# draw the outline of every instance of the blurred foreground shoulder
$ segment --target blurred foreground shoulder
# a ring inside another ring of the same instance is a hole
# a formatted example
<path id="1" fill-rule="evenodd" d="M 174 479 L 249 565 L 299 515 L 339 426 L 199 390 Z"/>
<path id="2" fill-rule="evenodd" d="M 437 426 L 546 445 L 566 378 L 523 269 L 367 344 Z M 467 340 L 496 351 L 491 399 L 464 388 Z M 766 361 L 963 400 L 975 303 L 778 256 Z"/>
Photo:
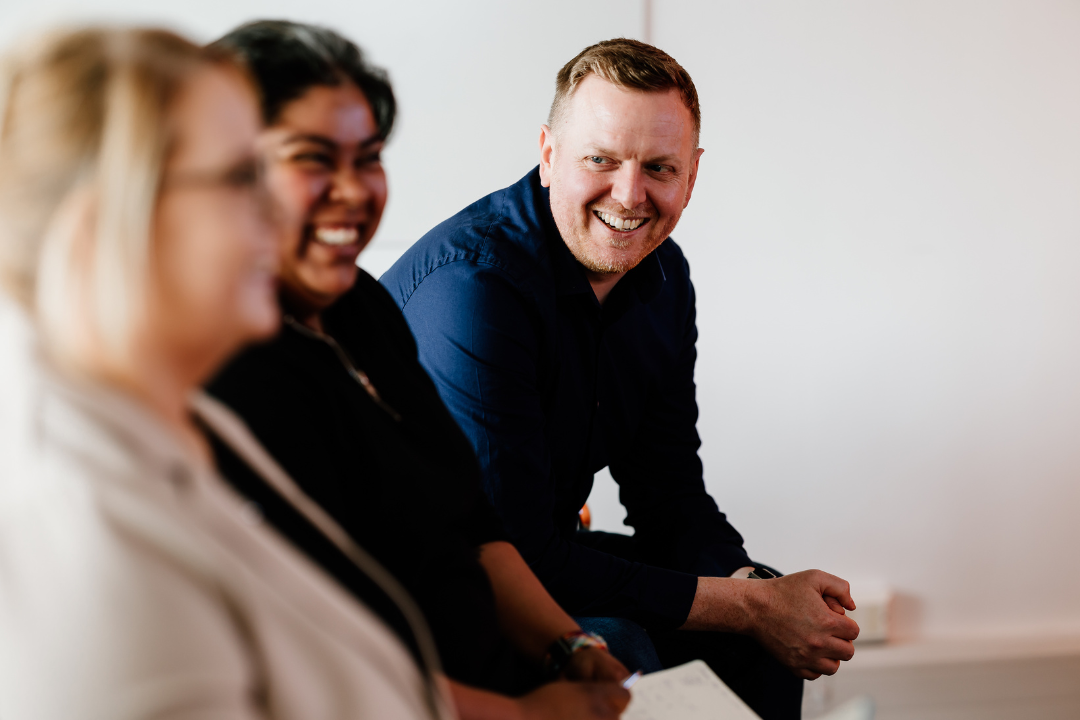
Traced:
<path id="1" fill-rule="evenodd" d="M 0 342 L 0 388 L 22 387 L 18 401 L 0 411 L 0 429 L 20 439 L 16 448 L 4 438 L 0 463 L 0 717 L 69 720 L 83 718 L 276 718 L 283 719 L 430 718 L 424 699 L 424 678 L 404 647 L 383 623 L 262 522 L 257 511 L 226 487 L 212 470 L 192 460 L 142 406 L 112 390 L 65 384 L 19 359 L 9 343 Z"/>

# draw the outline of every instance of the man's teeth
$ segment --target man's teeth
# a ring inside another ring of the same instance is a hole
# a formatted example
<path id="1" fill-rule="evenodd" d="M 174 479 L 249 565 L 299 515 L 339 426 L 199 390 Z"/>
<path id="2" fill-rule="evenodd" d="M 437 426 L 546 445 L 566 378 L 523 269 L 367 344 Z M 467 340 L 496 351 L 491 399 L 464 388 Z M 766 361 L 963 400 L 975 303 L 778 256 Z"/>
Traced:
<path id="1" fill-rule="evenodd" d="M 356 242 L 359 236 L 357 228 L 353 227 L 347 227 L 345 228 L 317 228 L 314 233 L 316 240 L 325 244 L 332 245 L 348 245 Z"/>
<path id="2" fill-rule="evenodd" d="M 640 218 L 624 219 L 602 212 L 597 211 L 597 215 L 603 222 L 615 229 L 627 231 L 635 229 L 645 222 L 648 218 Z"/>

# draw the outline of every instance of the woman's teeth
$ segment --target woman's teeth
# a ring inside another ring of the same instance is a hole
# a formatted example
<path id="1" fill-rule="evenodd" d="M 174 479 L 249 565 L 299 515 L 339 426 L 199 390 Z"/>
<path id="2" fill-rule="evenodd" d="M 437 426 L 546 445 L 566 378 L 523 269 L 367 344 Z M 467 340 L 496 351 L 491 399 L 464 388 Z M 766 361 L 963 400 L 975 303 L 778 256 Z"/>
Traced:
<path id="1" fill-rule="evenodd" d="M 357 228 L 353 227 L 347 227 L 345 228 L 316 228 L 314 234 L 316 240 L 322 243 L 330 245 L 347 245 L 357 242 L 359 235 Z"/>
<path id="2" fill-rule="evenodd" d="M 649 218 L 640 218 L 624 219 L 602 212 L 596 211 L 596 215 L 606 224 L 610 227 L 617 230 L 626 231 L 635 230 Z"/>

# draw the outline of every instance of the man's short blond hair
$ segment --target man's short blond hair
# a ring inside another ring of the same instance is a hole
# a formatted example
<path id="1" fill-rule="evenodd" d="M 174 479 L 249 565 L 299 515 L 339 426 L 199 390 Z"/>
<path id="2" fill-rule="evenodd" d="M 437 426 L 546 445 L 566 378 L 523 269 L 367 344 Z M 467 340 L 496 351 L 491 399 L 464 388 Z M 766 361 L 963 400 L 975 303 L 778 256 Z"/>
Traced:
<path id="1" fill-rule="evenodd" d="M 699 140 L 701 117 L 698 95 L 691 77 L 681 65 L 665 52 L 649 44 L 628 38 L 619 38 L 600 42 L 584 49 L 561 69 L 556 76 L 556 90 L 549 114 L 548 125 L 557 132 L 557 125 L 564 120 L 570 101 L 580 82 L 592 73 L 620 88 L 652 92 L 661 92 L 673 89 L 678 90 L 693 119 L 695 148 Z"/>

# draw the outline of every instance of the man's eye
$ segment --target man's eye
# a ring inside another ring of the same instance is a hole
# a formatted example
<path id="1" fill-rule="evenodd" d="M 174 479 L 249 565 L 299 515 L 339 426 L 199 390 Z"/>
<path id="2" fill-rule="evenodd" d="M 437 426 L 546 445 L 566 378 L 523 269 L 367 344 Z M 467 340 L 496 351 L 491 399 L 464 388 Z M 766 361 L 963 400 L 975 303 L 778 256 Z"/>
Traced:
<path id="1" fill-rule="evenodd" d="M 591 163 L 598 164 L 602 164 L 606 162 L 606 159 L 598 156 L 588 156 Z"/>
<path id="2" fill-rule="evenodd" d="M 649 171 L 658 173 L 667 171 L 667 167 L 662 165 L 647 165 L 646 167 Z"/>

